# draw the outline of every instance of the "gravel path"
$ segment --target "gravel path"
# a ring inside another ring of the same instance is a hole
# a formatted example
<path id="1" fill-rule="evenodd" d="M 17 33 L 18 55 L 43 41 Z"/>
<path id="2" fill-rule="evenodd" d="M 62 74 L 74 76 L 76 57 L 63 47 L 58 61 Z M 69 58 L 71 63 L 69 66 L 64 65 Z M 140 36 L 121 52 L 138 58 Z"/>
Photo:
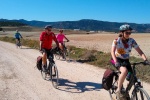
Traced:
<path id="1" fill-rule="evenodd" d="M 0 100 L 109 100 L 109 96 L 108 92 L 102 89 L 101 88 L 101 81 L 103 74 L 105 70 L 91 65 L 74 62 L 69 62 L 57 60 L 55 60 L 56 64 L 58 67 L 60 81 L 60 85 L 57 90 L 53 87 L 50 81 L 46 81 L 42 79 L 40 72 L 36 69 L 35 70 L 36 57 L 40 55 L 40 54 L 37 50 L 31 49 L 27 47 L 23 47 L 22 49 L 17 49 L 14 44 L 3 42 L 0 41 Z M 144 86 L 150 95 L 150 85 L 145 83 Z"/>

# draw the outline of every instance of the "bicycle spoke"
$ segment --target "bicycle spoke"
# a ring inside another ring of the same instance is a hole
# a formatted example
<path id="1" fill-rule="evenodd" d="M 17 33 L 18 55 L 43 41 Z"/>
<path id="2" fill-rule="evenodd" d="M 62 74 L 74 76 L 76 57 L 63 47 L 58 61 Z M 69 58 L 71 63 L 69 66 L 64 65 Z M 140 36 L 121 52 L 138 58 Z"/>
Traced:
<path id="1" fill-rule="evenodd" d="M 58 80 L 59 82 L 58 73 L 57 66 L 54 64 L 53 63 L 52 70 L 52 74 L 51 75 L 52 79 L 51 80 L 54 87 L 55 88 L 57 88 L 59 83 Z"/>
<path id="2" fill-rule="evenodd" d="M 146 91 L 142 88 L 138 87 L 139 88 L 134 89 L 133 94 L 132 92 L 131 100 L 150 100 L 150 98 Z"/>

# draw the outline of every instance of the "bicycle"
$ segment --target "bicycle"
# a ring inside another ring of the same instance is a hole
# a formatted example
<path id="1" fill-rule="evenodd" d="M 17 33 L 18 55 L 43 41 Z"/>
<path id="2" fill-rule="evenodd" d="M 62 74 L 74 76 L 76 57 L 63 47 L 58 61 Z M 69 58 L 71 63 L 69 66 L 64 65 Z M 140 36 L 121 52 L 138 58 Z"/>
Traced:
<path id="1" fill-rule="evenodd" d="M 17 48 L 22 48 L 21 40 L 16 40 L 16 44 Z"/>
<path id="2" fill-rule="evenodd" d="M 63 50 L 57 51 L 55 53 L 55 57 L 58 61 L 59 60 L 61 56 L 64 60 L 67 60 L 68 57 L 68 60 L 70 60 L 69 56 L 70 52 L 69 54 L 69 50 L 65 45 L 65 43 L 69 41 L 63 41 Z"/>
<path id="3" fill-rule="evenodd" d="M 42 69 L 41 72 L 42 78 L 45 80 L 51 80 L 52 84 L 54 87 L 55 88 L 57 89 L 59 84 L 59 81 L 58 70 L 54 60 L 53 61 L 53 57 L 50 56 L 47 58 L 49 63 L 46 64 L 47 68 L 46 67 L 46 71 L 45 73 Z M 54 49 L 51 49 L 51 52 L 54 52 Z M 48 77 L 49 75 L 50 77 L 51 78 Z"/>
<path id="4" fill-rule="evenodd" d="M 150 97 L 146 91 L 144 90 L 142 85 L 140 79 L 137 78 L 136 73 L 135 66 L 141 64 L 145 65 L 145 62 L 139 62 L 131 64 L 132 66 L 132 70 L 133 72 L 129 81 L 129 83 L 126 88 L 125 90 L 122 85 L 121 94 L 125 99 L 123 100 L 150 100 Z M 114 81 L 110 90 L 109 91 L 110 96 L 111 100 L 113 100 L 113 99 L 112 95 L 116 93 L 117 86 L 117 82 L 119 75 L 120 72 L 118 71 L 114 71 Z M 132 91 L 131 93 L 131 97 L 129 94 L 130 89 L 131 91 L 132 86 L 134 86 Z M 146 65 L 150 65 L 150 64 L 146 64 Z"/>

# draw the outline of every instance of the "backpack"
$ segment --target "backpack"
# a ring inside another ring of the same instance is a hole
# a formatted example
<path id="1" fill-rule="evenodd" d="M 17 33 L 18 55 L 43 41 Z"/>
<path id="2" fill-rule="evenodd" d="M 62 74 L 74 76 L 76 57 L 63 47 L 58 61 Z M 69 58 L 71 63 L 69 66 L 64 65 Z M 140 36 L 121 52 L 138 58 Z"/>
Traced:
<path id="1" fill-rule="evenodd" d="M 38 56 L 37 58 L 36 65 L 37 69 L 40 70 L 42 69 L 42 56 Z"/>
<path id="2" fill-rule="evenodd" d="M 102 80 L 102 86 L 105 90 L 109 90 L 112 86 L 113 79 L 114 75 L 115 75 L 113 70 L 109 69 L 107 69 L 104 73 Z"/>

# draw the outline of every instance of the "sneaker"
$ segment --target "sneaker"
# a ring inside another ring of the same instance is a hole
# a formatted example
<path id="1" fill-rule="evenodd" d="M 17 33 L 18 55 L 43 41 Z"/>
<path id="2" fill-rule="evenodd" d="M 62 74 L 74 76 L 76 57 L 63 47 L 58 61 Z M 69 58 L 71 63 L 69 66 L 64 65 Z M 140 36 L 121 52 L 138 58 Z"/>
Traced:
<path id="1" fill-rule="evenodd" d="M 121 100 L 120 97 L 120 91 L 116 92 L 116 100 Z"/>
<path id="2" fill-rule="evenodd" d="M 120 91 L 119 91 L 117 92 L 116 93 L 116 100 L 126 100 L 126 96 L 120 93 Z"/>

